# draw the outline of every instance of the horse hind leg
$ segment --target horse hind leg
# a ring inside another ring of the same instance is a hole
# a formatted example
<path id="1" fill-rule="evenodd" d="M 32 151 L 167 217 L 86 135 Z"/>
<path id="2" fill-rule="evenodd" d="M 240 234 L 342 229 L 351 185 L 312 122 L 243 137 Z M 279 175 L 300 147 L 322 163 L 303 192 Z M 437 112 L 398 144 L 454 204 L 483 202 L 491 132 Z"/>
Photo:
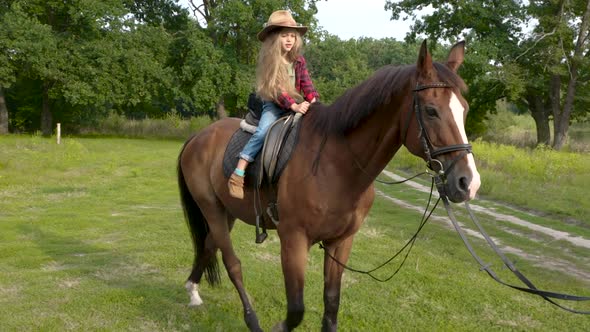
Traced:
<path id="1" fill-rule="evenodd" d="M 234 251 L 230 236 L 230 232 L 234 222 L 234 218 L 230 216 L 222 205 L 216 200 L 213 202 L 201 202 L 202 210 L 205 217 L 208 222 L 209 229 L 209 233 L 206 244 L 208 248 L 219 248 L 222 255 L 222 260 L 227 271 L 229 277 L 237 291 L 243 306 L 244 316 L 245 323 L 251 331 L 262 331 L 256 314 L 249 300 L 244 287 L 242 274 L 241 263 Z"/>
<path id="2" fill-rule="evenodd" d="M 204 273 L 206 278 L 206 279 L 210 285 L 214 286 L 220 284 L 220 275 L 217 260 L 215 255 L 217 250 L 212 244 L 211 237 L 207 235 L 204 242 L 204 247 L 200 250 L 195 249 L 195 256 L 192 270 L 185 284 L 185 286 L 190 298 L 189 306 L 200 306 L 203 302 L 199 293 L 199 284 Z"/>
<path id="3" fill-rule="evenodd" d="M 213 287 L 220 283 L 220 277 L 218 264 L 215 256 L 216 250 L 213 240 L 209 231 L 209 227 L 201 209 L 196 202 L 191 194 L 183 174 L 179 157 L 178 174 L 178 182 L 180 191 L 181 201 L 187 225 L 190 233 L 195 254 L 192 271 L 185 285 L 190 297 L 190 306 L 197 306 L 202 304 L 203 302 L 199 294 L 199 284 L 204 273 L 207 280 Z"/>
<path id="4" fill-rule="evenodd" d="M 186 283 L 185 286 L 190 298 L 189 306 L 200 306 L 203 302 L 199 294 L 199 285 L 202 277 L 204 274 L 208 283 L 213 286 L 219 285 L 220 281 L 220 274 L 216 254 L 218 249 L 214 244 L 213 238 L 208 232 L 202 250 L 195 250 L 195 256 L 192 270 Z M 235 219 L 231 215 L 227 220 L 230 232 L 234 225 Z"/>

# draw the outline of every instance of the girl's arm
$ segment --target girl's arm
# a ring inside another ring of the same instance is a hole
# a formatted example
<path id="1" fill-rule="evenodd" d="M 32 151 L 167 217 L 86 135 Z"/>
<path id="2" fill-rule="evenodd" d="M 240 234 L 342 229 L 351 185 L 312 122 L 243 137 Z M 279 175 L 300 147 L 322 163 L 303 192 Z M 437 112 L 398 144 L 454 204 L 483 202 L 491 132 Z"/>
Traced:
<path id="1" fill-rule="evenodd" d="M 313 84 L 307 68 L 305 59 L 302 55 L 299 59 L 298 73 L 297 71 L 300 84 L 300 89 L 303 93 L 304 98 L 308 101 L 312 103 L 319 100 L 319 94 L 315 88 Z"/>

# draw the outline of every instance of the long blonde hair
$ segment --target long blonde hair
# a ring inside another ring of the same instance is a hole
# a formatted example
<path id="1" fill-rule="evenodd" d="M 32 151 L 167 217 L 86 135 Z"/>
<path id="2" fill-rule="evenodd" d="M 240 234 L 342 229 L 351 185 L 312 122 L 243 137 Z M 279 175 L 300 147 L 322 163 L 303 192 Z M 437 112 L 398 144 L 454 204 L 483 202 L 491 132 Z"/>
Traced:
<path id="1" fill-rule="evenodd" d="M 271 34 L 264 40 L 259 53 L 256 74 L 256 90 L 258 94 L 263 100 L 274 101 L 285 91 L 298 102 L 303 99 L 290 80 L 283 58 L 282 47 L 279 36 L 281 32 L 287 30 L 296 34 L 295 42 L 291 50 L 284 57 L 289 63 L 293 63 L 300 55 L 302 48 L 302 39 L 300 34 L 297 30 L 288 28 L 282 28 Z"/>

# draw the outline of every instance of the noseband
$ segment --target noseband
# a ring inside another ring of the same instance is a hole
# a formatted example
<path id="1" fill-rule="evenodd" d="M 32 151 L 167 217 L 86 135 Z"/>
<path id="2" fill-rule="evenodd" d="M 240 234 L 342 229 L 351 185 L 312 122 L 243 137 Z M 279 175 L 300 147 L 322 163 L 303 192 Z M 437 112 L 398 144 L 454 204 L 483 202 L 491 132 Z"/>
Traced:
<path id="1" fill-rule="evenodd" d="M 434 147 L 425 128 L 423 117 L 422 110 L 418 96 L 418 92 L 429 89 L 438 88 L 451 88 L 452 86 L 443 82 L 434 82 L 436 83 L 424 84 L 425 85 L 417 84 L 413 91 L 413 108 L 416 115 L 421 140 L 427 160 L 428 168 L 438 173 L 436 175 L 442 178 L 442 181 L 445 181 L 447 176 L 458 160 L 462 158 L 466 155 L 473 152 L 471 144 L 459 144 L 449 145 L 438 149 Z M 458 156 L 454 158 L 447 169 L 445 170 L 442 162 L 436 158 L 437 156 L 450 153 L 456 151 L 462 151 Z M 403 143 L 405 144 L 407 134 L 411 118 L 411 112 L 407 119 L 403 137 Z M 436 163 L 439 169 L 437 171 L 433 167 Z"/>

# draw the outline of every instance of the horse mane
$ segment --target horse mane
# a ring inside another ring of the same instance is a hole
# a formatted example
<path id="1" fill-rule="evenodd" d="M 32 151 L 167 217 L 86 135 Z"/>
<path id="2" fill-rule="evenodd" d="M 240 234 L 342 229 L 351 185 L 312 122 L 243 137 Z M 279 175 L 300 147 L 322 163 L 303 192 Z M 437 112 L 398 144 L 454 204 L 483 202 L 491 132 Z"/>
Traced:
<path id="1" fill-rule="evenodd" d="M 416 65 L 394 66 L 390 65 L 380 69 L 372 76 L 355 87 L 349 89 L 329 105 L 318 103 L 313 105 L 306 120 L 317 132 L 327 135 L 334 134 L 343 134 L 357 127 L 363 120 L 374 112 L 379 105 L 390 103 L 393 96 L 401 94 L 406 90 L 414 87 L 416 83 Z M 463 80 L 445 65 L 434 61 L 434 66 L 440 81 L 445 82 L 452 87 L 464 92 L 467 88 Z"/>

